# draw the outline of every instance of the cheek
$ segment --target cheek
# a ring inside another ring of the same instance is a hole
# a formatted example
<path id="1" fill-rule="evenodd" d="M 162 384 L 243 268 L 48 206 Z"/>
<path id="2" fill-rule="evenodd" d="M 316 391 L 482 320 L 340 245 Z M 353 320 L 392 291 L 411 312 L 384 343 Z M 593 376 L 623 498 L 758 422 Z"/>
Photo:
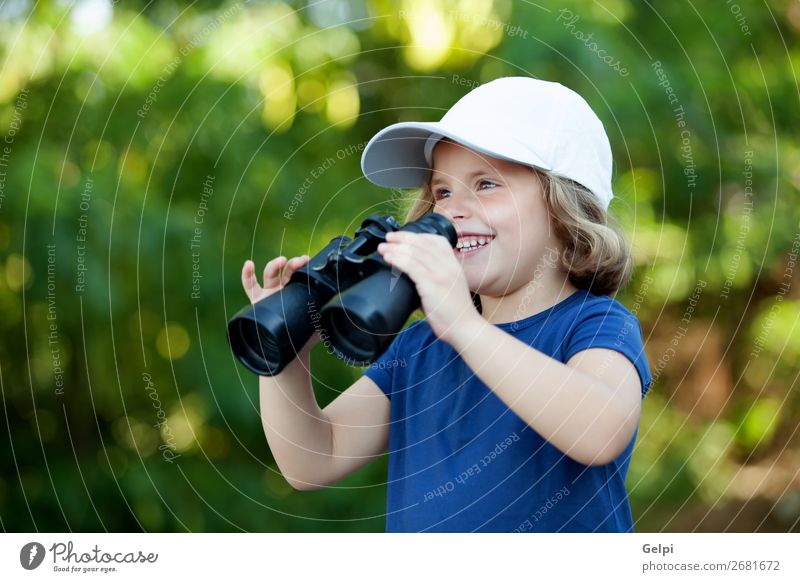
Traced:
<path id="1" fill-rule="evenodd" d="M 494 227 L 498 236 L 495 241 L 506 251 L 512 251 L 526 245 L 532 240 L 538 238 L 541 228 L 537 221 L 523 218 L 520 212 L 514 211 L 513 205 L 503 209 L 503 211 L 495 215 Z M 508 212 L 510 208 L 513 212 Z"/>
<path id="2" fill-rule="evenodd" d="M 482 207 L 483 219 L 498 235 L 492 244 L 492 259 L 515 262 L 526 262 L 534 259 L 551 240 L 549 220 L 545 206 L 527 198 L 520 198 L 509 192 L 502 196 L 493 197 L 484 201 Z"/>
<path id="3" fill-rule="evenodd" d="M 491 246 L 495 246 L 493 259 L 499 260 L 505 263 L 504 268 L 508 268 L 510 264 L 516 264 L 523 268 L 529 268 L 545 250 L 552 245 L 552 240 L 548 221 L 535 216 L 526 223 L 522 222 L 517 215 L 506 218 L 502 225 L 498 224 L 498 236 Z"/>

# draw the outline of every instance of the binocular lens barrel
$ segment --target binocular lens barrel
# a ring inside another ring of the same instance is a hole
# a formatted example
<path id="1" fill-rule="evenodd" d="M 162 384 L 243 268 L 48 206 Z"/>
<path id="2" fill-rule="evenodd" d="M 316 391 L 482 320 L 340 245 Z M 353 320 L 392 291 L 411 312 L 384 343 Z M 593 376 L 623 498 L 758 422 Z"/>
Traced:
<path id="1" fill-rule="evenodd" d="M 244 365 L 253 372 L 259 375 L 271 376 L 277 374 L 294 358 L 314 333 L 314 326 L 308 314 L 318 299 L 309 290 L 308 285 L 301 282 L 291 282 L 279 292 L 242 309 L 229 323 L 228 334 L 232 349 Z"/>
<path id="2" fill-rule="evenodd" d="M 331 349 L 339 356 L 352 365 L 367 365 L 376 360 L 389 346 L 410 316 L 421 304 L 412 280 L 406 275 L 396 270 L 383 269 L 363 280 L 330 301 L 321 311 L 321 327 L 330 334 Z"/>

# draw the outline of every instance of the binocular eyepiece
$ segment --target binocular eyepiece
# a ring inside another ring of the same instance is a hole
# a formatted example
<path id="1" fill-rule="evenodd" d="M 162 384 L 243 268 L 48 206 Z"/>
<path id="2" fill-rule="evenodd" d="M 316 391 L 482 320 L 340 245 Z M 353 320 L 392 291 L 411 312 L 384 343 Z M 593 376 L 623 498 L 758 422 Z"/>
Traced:
<path id="1" fill-rule="evenodd" d="M 457 241 L 455 226 L 442 214 L 430 213 L 401 227 L 392 216 L 373 214 L 364 220 L 352 239 L 344 235 L 336 237 L 297 271 L 280 291 L 244 308 L 228 322 L 228 338 L 234 355 L 251 371 L 259 375 L 274 376 L 289 364 L 319 327 L 322 337 L 329 339 L 332 351 L 351 365 L 367 365 L 375 361 L 389 346 L 410 316 L 421 304 L 415 285 L 407 275 L 388 265 L 377 251 L 378 244 L 384 241 L 387 232 L 398 230 L 442 235 L 454 247 Z"/>

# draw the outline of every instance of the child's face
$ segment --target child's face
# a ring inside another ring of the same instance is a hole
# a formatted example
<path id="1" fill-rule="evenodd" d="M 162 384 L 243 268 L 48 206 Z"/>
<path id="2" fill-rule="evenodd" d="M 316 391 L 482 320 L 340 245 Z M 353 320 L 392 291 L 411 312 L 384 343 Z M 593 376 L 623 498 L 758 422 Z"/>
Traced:
<path id="1" fill-rule="evenodd" d="M 486 235 L 485 240 L 491 239 L 487 245 L 463 253 L 457 246 L 455 252 L 462 264 L 471 291 L 498 297 L 513 292 L 531 281 L 535 274 L 550 276 L 556 249 L 560 250 L 560 245 L 551 230 L 541 184 L 534 171 L 524 165 L 490 157 L 445 138 L 439 141 L 433 151 L 433 169 L 431 179 L 431 187 L 436 205 L 434 211 L 448 217 L 456 226 L 460 242 L 480 238 L 468 234 Z"/>

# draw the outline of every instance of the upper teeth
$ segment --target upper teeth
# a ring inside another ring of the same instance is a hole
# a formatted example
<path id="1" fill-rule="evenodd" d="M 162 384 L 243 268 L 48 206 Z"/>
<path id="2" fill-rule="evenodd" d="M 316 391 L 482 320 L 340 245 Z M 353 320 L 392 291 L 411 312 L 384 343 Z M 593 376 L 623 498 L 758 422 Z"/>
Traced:
<path id="1" fill-rule="evenodd" d="M 464 237 L 459 239 L 456 245 L 457 248 L 475 247 L 484 245 L 491 241 L 491 237 L 482 236 L 480 237 L 470 236 L 472 237 Z"/>

